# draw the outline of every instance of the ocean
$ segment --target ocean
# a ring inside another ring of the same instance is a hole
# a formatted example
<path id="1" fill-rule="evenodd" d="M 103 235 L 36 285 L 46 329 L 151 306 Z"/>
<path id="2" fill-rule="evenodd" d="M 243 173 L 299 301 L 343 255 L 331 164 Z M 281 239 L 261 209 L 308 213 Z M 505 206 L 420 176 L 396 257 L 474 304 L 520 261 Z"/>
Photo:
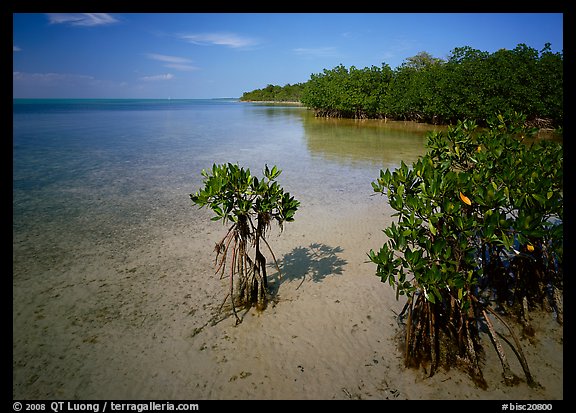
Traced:
<path id="1" fill-rule="evenodd" d="M 234 99 L 192 100 L 109 100 L 15 99 L 13 105 L 13 231 L 16 240 L 23 234 L 51 231 L 50 244 L 59 243 L 58 234 L 98 231 L 105 227 L 140 225 L 151 214 L 163 209 L 194 210 L 188 195 L 199 189 L 202 183 L 201 170 L 215 163 L 231 162 L 250 168 L 254 175 L 260 176 L 265 165 L 276 166 L 283 171 L 278 180 L 285 189 L 306 205 L 346 208 L 346 203 L 359 202 L 372 195 L 371 181 L 377 178 L 380 168 L 394 168 L 403 160 L 408 163 L 424 152 L 424 132 L 381 123 L 319 119 L 303 107 L 240 102 Z"/>

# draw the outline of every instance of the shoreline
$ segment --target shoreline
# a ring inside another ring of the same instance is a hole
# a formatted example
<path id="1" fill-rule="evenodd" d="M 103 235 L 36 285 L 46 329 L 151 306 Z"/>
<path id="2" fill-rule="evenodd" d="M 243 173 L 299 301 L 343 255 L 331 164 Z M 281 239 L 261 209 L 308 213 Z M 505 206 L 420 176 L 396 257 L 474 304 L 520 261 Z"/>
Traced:
<path id="1" fill-rule="evenodd" d="M 300 102 L 298 101 L 265 101 L 245 100 L 237 100 L 241 103 L 252 103 L 265 104 L 280 105 L 285 105 L 306 107 Z"/>
<path id="2" fill-rule="evenodd" d="M 451 126 L 451 124 L 431 123 L 414 119 L 399 119 L 384 117 L 363 117 L 359 118 L 324 115 L 316 117 L 322 118 L 343 120 L 366 121 L 403 122 L 408 122 L 418 124 L 422 124 L 433 127 L 446 127 Z M 528 121 L 525 126 L 528 128 L 535 127 L 537 130 L 536 135 L 543 135 L 546 139 L 550 139 L 550 136 L 557 135 L 557 128 L 550 127 L 545 119 L 544 120 L 540 119 L 532 122 Z M 318 110 L 322 111 L 322 109 L 315 109 L 307 107 L 299 101 L 268 101 L 246 100 L 240 100 L 239 98 L 238 102 L 243 103 L 251 103 L 271 105 L 280 105 L 299 106 L 316 112 Z M 559 134 L 559 136 L 552 137 L 552 139 L 563 140 L 563 134 Z M 540 124 L 545 126 L 538 127 L 539 123 Z"/>

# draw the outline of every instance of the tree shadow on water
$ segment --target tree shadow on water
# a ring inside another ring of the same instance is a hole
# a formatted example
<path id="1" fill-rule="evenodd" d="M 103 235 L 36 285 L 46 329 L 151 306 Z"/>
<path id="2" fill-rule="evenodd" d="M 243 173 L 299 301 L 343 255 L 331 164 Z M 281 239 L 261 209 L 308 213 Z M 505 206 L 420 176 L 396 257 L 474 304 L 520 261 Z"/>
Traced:
<path id="1" fill-rule="evenodd" d="M 337 275 L 342 274 L 344 265 L 348 262 L 336 255 L 344 250 L 340 247 L 331 247 L 327 245 L 318 243 L 314 243 L 306 247 L 296 247 L 289 253 L 284 255 L 279 262 L 281 273 L 277 271 L 270 276 L 272 283 L 274 292 L 276 293 L 282 283 L 288 281 L 302 279 L 296 289 L 300 288 L 307 278 L 314 282 L 319 282 L 330 275 Z"/>

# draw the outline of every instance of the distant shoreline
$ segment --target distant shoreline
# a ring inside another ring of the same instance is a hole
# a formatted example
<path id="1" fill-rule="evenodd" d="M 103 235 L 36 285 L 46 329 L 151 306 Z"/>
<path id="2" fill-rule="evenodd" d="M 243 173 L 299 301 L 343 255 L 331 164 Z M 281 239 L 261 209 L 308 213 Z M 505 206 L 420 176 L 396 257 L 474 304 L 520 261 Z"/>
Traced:
<path id="1" fill-rule="evenodd" d="M 270 101 L 250 100 L 239 100 L 239 102 L 254 103 L 273 104 L 285 104 L 297 106 L 304 106 L 301 102 L 297 101 Z"/>

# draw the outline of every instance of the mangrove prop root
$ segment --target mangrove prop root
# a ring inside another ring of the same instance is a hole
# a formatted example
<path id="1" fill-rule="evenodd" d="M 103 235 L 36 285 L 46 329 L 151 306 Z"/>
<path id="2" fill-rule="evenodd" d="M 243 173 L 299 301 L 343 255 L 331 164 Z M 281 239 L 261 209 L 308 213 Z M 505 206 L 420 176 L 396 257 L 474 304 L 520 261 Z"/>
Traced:
<path id="1" fill-rule="evenodd" d="M 416 297 L 410 297 L 406 303 L 402 312 L 407 318 L 405 327 L 404 348 L 404 365 L 409 368 L 415 368 L 422 367 L 429 377 L 434 375 L 441 363 L 448 366 L 455 361 L 460 361 L 465 366 L 474 382 L 481 388 L 486 389 L 487 385 L 482 373 L 480 359 L 476 345 L 476 341 L 478 333 L 473 323 L 477 318 L 471 308 L 468 312 L 462 312 L 458 303 L 454 300 L 449 300 L 445 308 L 438 304 L 430 303 L 422 294 L 417 294 Z M 443 325 L 445 319 L 450 328 Z"/>
<path id="2" fill-rule="evenodd" d="M 430 344 L 431 362 L 430 371 L 429 375 L 432 376 L 435 372 L 437 365 L 438 360 L 437 357 L 436 344 L 437 346 L 436 339 L 436 335 L 435 333 L 436 327 L 433 309 L 428 305 L 429 334 L 430 338 Z"/>
<path id="3" fill-rule="evenodd" d="M 526 295 L 524 295 L 522 299 L 522 310 L 521 319 L 520 321 L 523 327 L 523 334 L 531 337 L 535 335 L 535 331 L 531 324 L 529 320 L 529 316 L 528 299 Z"/>
<path id="4" fill-rule="evenodd" d="M 487 384 L 483 376 L 472 337 L 469 320 L 467 318 L 463 321 L 465 332 L 464 331 L 465 338 L 465 342 L 467 358 L 471 372 L 472 377 L 477 385 L 483 389 L 487 389 Z M 467 317 L 464 314 L 463 317 Z"/>
<path id="5" fill-rule="evenodd" d="M 230 293 L 227 293 L 224 299 L 219 307 L 218 313 L 219 312 L 221 312 L 224 305 L 226 301 L 230 295 Z"/>
<path id="6" fill-rule="evenodd" d="M 422 336 L 423 324 L 422 319 L 424 315 L 423 306 L 422 302 L 423 300 L 422 296 L 419 296 L 416 301 L 415 305 L 415 309 L 413 313 L 417 313 L 417 317 L 414 319 L 413 317 L 412 324 L 413 328 L 411 332 L 411 338 L 410 359 L 409 361 L 411 366 L 418 367 L 421 361 L 419 355 L 421 352 L 417 350 L 422 344 Z"/>
<path id="7" fill-rule="evenodd" d="M 515 353 L 520 362 L 526 377 L 528 384 L 532 387 L 539 387 L 538 383 L 534 380 L 531 374 L 529 369 L 528 364 L 523 353 L 521 345 L 517 337 L 514 333 L 512 329 L 494 310 L 487 306 L 486 309 L 491 313 L 507 328 L 511 335 L 514 341 L 516 346 Z"/>
<path id="8" fill-rule="evenodd" d="M 397 314 L 397 318 L 401 320 L 404 316 L 404 315 L 408 309 L 410 304 L 411 304 L 412 300 L 411 298 L 407 300 L 402 310 L 398 316 Z"/>
<path id="9" fill-rule="evenodd" d="M 220 311 L 229 297 L 237 326 L 242 321 L 237 312 L 237 304 L 248 307 L 255 305 L 260 310 L 264 309 L 269 298 L 267 274 L 267 258 L 261 251 L 262 241 L 270 253 L 280 277 L 282 276 L 281 270 L 275 255 L 264 236 L 269 220 L 265 215 L 255 228 L 250 217 L 239 217 L 238 221 L 229 228 L 225 236 L 216 244 L 214 249 L 216 257 L 214 262 L 215 272 L 222 279 L 227 275 L 229 279 L 229 291 L 220 307 Z M 249 257 L 253 251 L 254 258 Z"/>
<path id="10" fill-rule="evenodd" d="M 418 294 L 414 297 L 410 297 L 405 304 L 400 318 L 406 317 L 404 344 L 404 366 L 414 368 L 423 367 L 429 376 L 433 376 L 441 363 L 450 363 L 454 361 L 449 348 L 451 342 L 458 354 L 455 360 L 460 360 L 467 369 L 471 377 L 478 386 L 484 389 L 488 387 L 483 375 L 481 365 L 481 359 L 477 345 L 478 333 L 475 321 L 484 318 L 490 338 L 502 366 L 502 375 L 506 385 L 513 385 L 518 383 L 519 379 L 512 371 L 499 335 L 512 348 L 522 367 L 528 384 L 532 387 L 539 386 L 532 377 L 520 343 L 517 336 L 509 325 L 491 308 L 482 304 L 471 294 L 472 304 L 468 311 L 462 312 L 456 300 L 450 299 L 447 306 L 438 313 L 439 307 L 427 301 L 423 295 Z M 496 331 L 490 313 L 502 323 L 510 333 L 514 344 L 510 343 L 504 336 Z M 442 320 L 446 320 L 450 328 L 446 329 L 442 327 Z"/>
<path id="11" fill-rule="evenodd" d="M 528 304 L 528 299 L 526 295 L 523 295 L 522 300 L 522 320 L 523 322 L 527 322 L 528 320 L 528 315 L 529 311 Z"/>
<path id="12" fill-rule="evenodd" d="M 485 310 L 483 308 L 482 313 L 487 325 L 492 342 L 500 359 L 502 365 L 503 371 L 503 377 L 506 384 L 510 386 L 515 384 L 517 382 L 517 378 L 512 372 L 509 365 L 505 354 L 501 344 L 497 337 L 496 333 L 492 324 Z"/>
<path id="13" fill-rule="evenodd" d="M 557 320 L 557 321 L 561 326 L 563 323 L 563 308 L 562 295 L 559 289 L 555 286 L 553 288 L 553 306 L 556 312 Z"/>
<path id="14" fill-rule="evenodd" d="M 279 267 L 277 260 L 273 252 L 266 239 L 264 238 L 262 238 L 268 249 L 271 254 L 275 264 L 275 266 L 279 274 L 281 280 L 282 277 L 282 274 Z"/>
<path id="15" fill-rule="evenodd" d="M 218 266 L 216 269 L 215 274 L 217 274 L 221 271 L 220 279 L 222 279 L 224 275 L 225 271 L 227 254 L 228 252 L 229 246 L 233 238 L 232 227 L 227 234 L 220 243 L 216 244 L 215 251 L 217 252 L 215 261 Z M 221 254 L 222 257 L 218 265 L 218 258 Z M 228 239 L 225 246 L 224 244 L 227 237 Z"/>
<path id="16" fill-rule="evenodd" d="M 405 365 L 408 366 L 409 364 L 409 346 L 411 338 L 412 318 L 413 303 L 413 299 L 411 298 L 410 298 L 407 303 L 408 307 L 408 315 L 406 327 L 405 350 Z"/>
<path id="17" fill-rule="evenodd" d="M 236 258 L 236 253 L 237 241 L 235 238 L 235 241 L 233 251 L 232 262 L 230 276 L 230 292 L 231 304 L 234 316 L 235 316 L 236 321 L 235 325 L 238 325 L 241 321 L 237 314 L 234 301 L 234 293 L 233 289 L 234 283 L 233 278 L 234 280 L 234 270 Z"/>

